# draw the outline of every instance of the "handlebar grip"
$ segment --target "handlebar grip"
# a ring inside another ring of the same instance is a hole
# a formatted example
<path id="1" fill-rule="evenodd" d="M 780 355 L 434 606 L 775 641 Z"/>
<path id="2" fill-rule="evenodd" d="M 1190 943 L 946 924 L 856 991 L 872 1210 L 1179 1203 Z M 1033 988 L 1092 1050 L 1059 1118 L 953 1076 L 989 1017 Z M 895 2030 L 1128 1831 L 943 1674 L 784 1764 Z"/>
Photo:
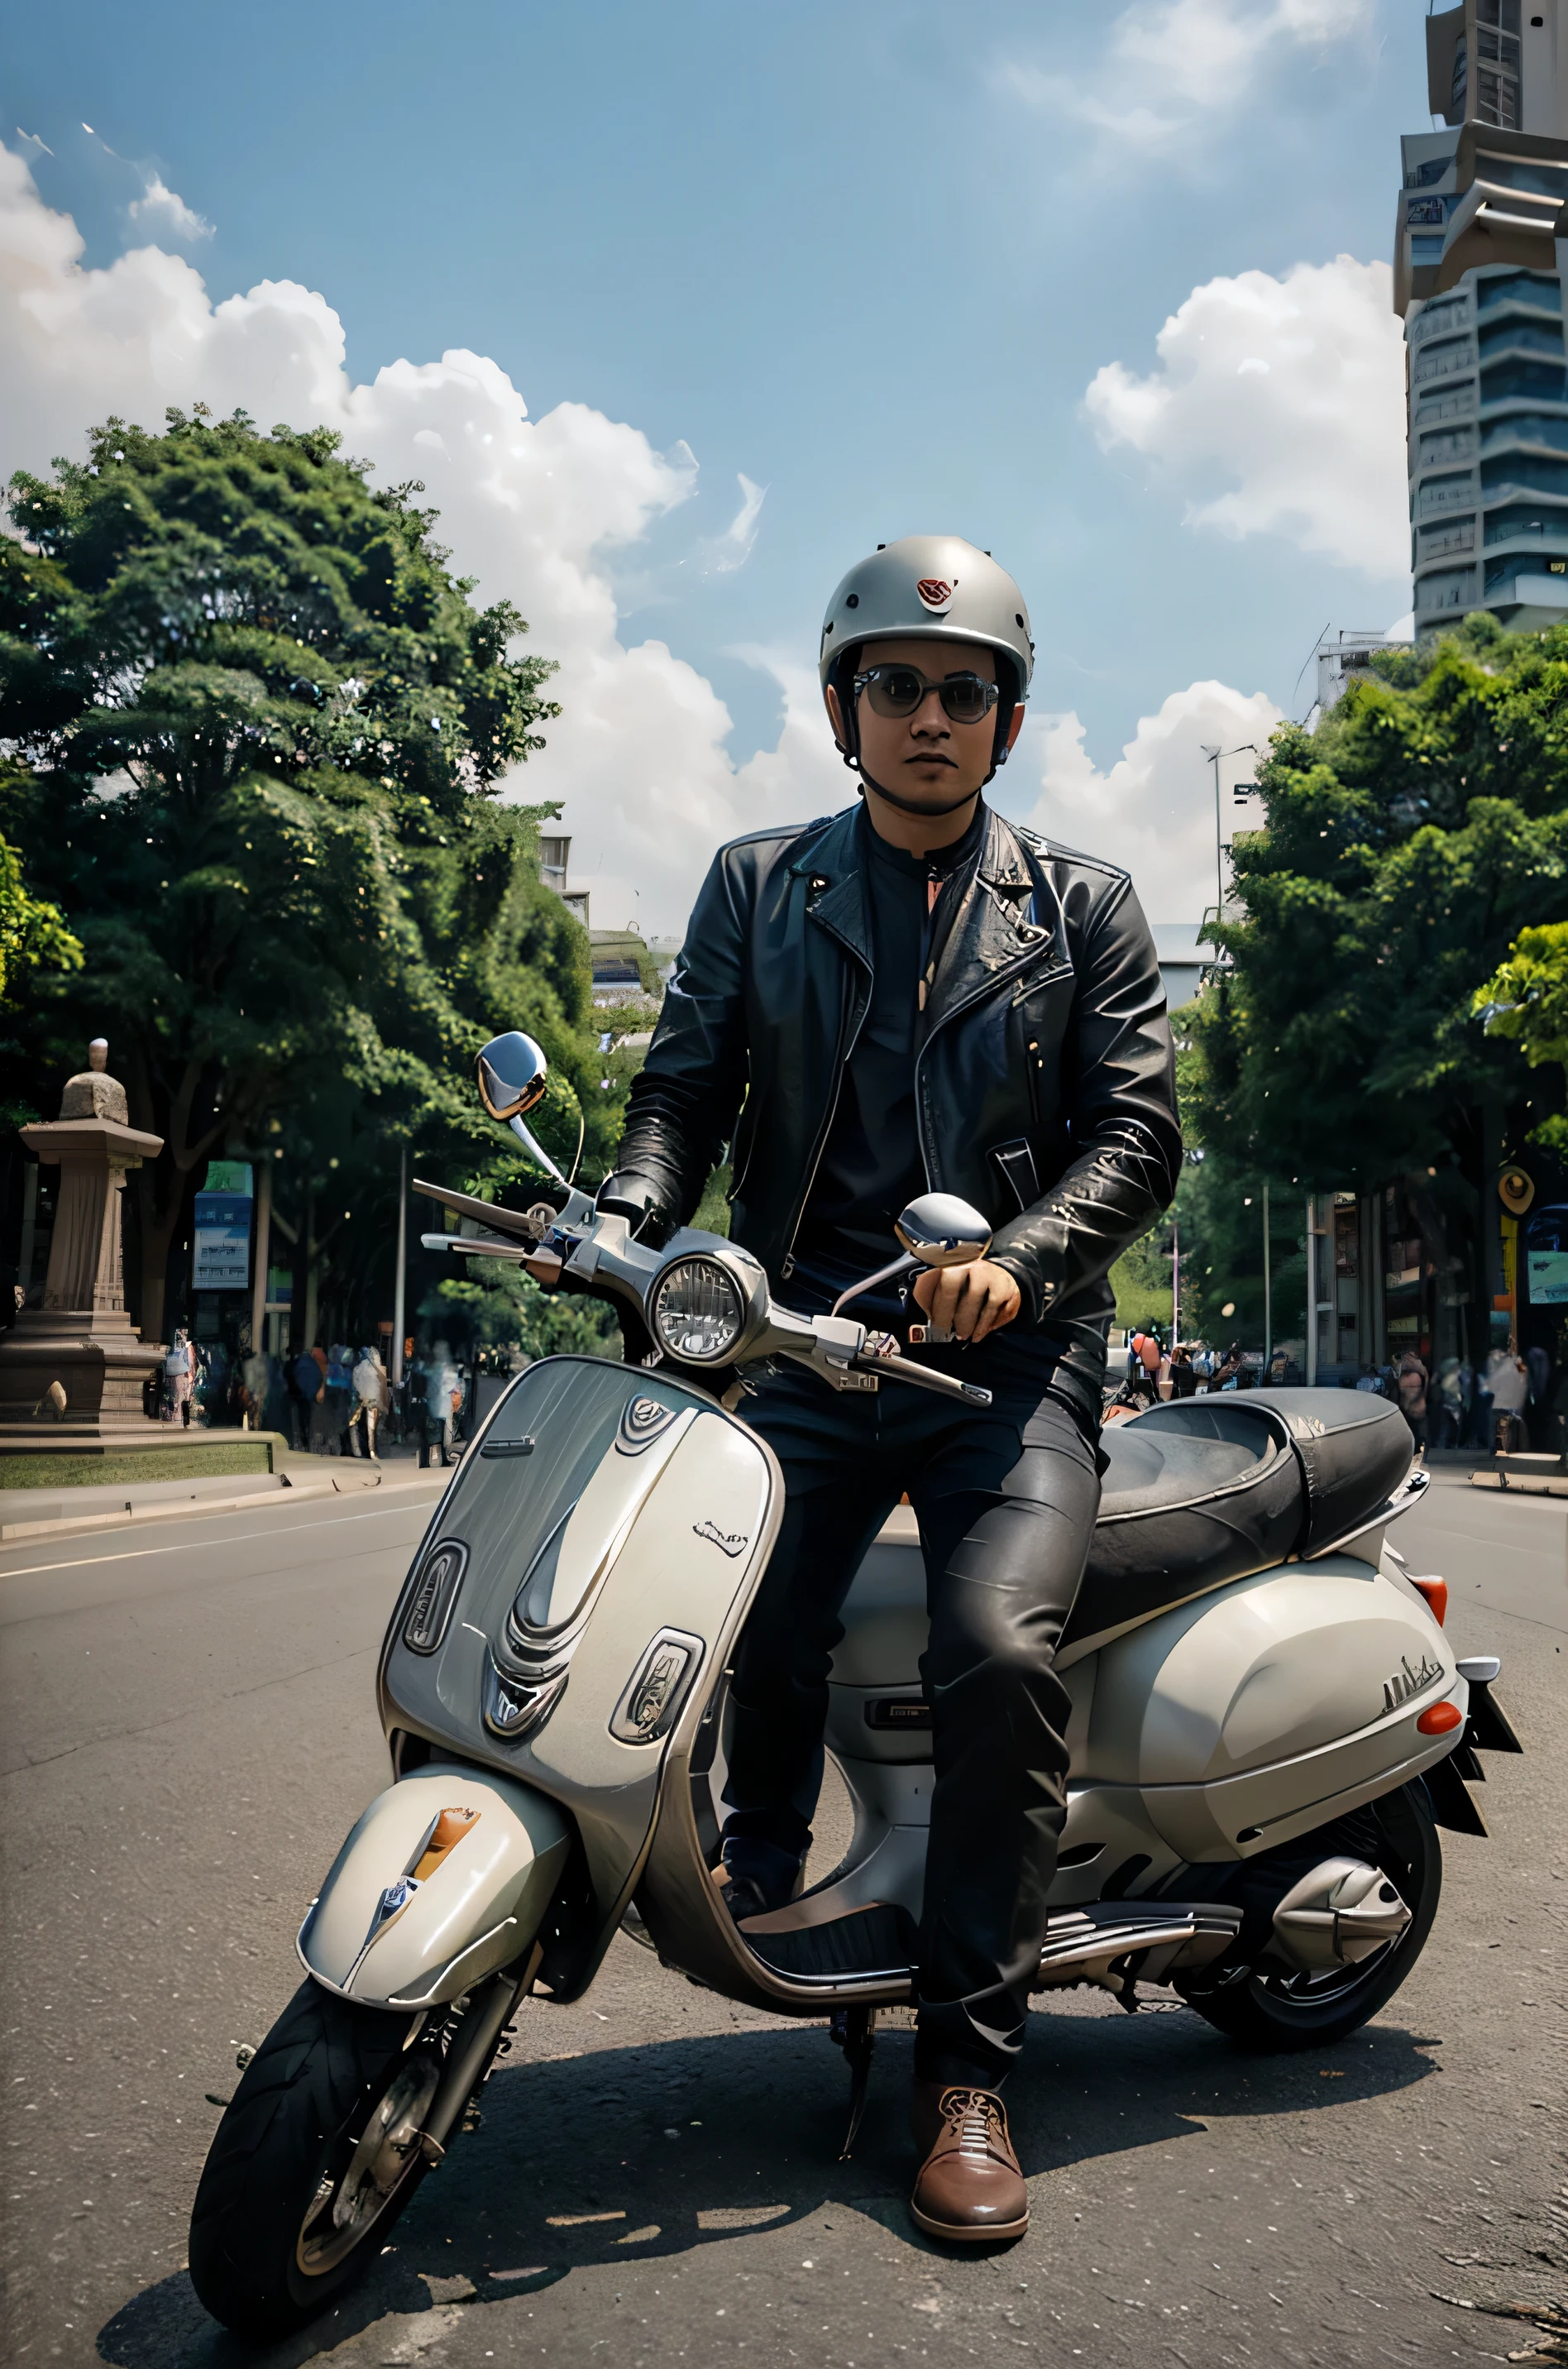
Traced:
<path id="1" fill-rule="evenodd" d="M 989 1407 L 994 1402 L 992 1393 L 982 1387 L 896 1357 L 862 1354 L 851 1361 L 858 1370 L 875 1373 L 881 1378 L 903 1380 L 968 1404 Z"/>

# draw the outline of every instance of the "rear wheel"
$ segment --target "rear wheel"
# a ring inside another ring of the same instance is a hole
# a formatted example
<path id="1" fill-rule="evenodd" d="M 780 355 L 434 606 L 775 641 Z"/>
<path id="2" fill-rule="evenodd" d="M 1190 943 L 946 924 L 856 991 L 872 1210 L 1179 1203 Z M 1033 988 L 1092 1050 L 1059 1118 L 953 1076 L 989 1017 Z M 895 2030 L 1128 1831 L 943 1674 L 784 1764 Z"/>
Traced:
<path id="1" fill-rule="evenodd" d="M 1434 1922 L 1441 1890 L 1441 1848 L 1425 1786 L 1417 1780 L 1369 1806 L 1377 1837 L 1376 1861 L 1398 1887 L 1412 1917 L 1399 1937 L 1359 1963 L 1320 1974 L 1299 1973 L 1262 1961 L 1207 1991 L 1195 1987 L 1185 1992 L 1189 2006 L 1239 2045 L 1253 2052 L 1279 2053 L 1318 2046 L 1341 2040 L 1366 2021 L 1400 1988 L 1418 1957 Z"/>
<path id="2" fill-rule="evenodd" d="M 193 2204 L 189 2261 L 195 2291 L 209 2312 L 243 2337 L 275 2338 L 303 2326 L 368 2266 L 428 2168 L 416 2138 L 440 2077 L 440 2058 L 427 2046 L 404 2050 L 409 2018 L 339 1999 L 307 1980 L 247 2066 L 214 2136 Z"/>

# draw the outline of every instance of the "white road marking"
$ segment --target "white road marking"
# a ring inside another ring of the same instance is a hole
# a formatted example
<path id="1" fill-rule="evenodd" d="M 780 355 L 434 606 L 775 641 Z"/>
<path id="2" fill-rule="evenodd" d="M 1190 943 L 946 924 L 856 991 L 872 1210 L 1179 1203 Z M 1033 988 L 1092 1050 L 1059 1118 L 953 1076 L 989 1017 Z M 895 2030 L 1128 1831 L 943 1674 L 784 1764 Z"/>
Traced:
<path id="1" fill-rule="evenodd" d="M 92 1557 L 66 1560 L 0 1571 L 0 1580 L 92 1565 L 101 1562 L 142 1558 L 212 1546 L 215 1541 L 189 1539 L 157 1547 Z M 341 1528 L 351 1522 L 371 1518 L 382 1518 L 418 1510 L 413 1506 L 385 1506 L 360 1515 L 346 1515 L 334 1521 L 325 1520 L 305 1521 L 290 1526 L 285 1535 L 292 1536 L 317 1528 Z M 226 1543 L 277 1536 L 272 1528 L 259 1532 L 231 1534 Z"/>

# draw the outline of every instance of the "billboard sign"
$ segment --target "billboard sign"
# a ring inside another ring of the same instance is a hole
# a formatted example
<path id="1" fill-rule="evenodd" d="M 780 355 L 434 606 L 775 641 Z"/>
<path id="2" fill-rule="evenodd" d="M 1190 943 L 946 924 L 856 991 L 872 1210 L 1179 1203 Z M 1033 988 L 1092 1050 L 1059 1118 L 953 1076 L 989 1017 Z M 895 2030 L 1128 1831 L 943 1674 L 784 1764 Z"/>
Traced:
<path id="1" fill-rule="evenodd" d="M 1528 1254 L 1529 1304 L 1534 1307 L 1568 1305 L 1568 1251 L 1552 1249 L 1544 1251 L 1530 1250 Z"/>
<path id="2" fill-rule="evenodd" d="M 193 1291 L 245 1290 L 249 1281 L 251 1221 L 253 1209 L 251 1164 L 240 1162 L 209 1162 L 204 1187 L 195 1195 L 192 1286 Z"/>

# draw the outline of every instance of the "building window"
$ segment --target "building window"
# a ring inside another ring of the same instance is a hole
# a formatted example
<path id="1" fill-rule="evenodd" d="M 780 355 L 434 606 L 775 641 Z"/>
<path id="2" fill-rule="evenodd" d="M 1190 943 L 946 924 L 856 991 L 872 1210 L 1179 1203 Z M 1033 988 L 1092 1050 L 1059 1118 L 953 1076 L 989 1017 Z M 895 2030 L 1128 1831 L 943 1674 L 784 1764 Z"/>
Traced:
<path id="1" fill-rule="evenodd" d="M 1488 507 L 1507 498 L 1514 489 L 1542 493 L 1568 498 L 1568 462 L 1545 456 L 1516 454 L 1505 459 L 1490 461 L 1483 465 L 1482 475 Z"/>
<path id="2" fill-rule="evenodd" d="M 1498 128 L 1517 130 L 1517 81 L 1511 76 L 1480 66 L 1477 74 L 1477 120 Z"/>
<path id="3" fill-rule="evenodd" d="M 1455 554 L 1474 550 L 1475 523 L 1472 516 L 1423 531 L 1419 540 L 1417 566 L 1425 566 L 1437 559 Z"/>
<path id="4" fill-rule="evenodd" d="M 1562 366 L 1553 367 L 1543 362 L 1534 363 L 1518 360 L 1509 360 L 1492 366 L 1482 378 L 1482 402 L 1486 403 L 1513 399 L 1560 401 L 1563 400 L 1563 373 Z"/>
<path id="5" fill-rule="evenodd" d="M 1423 515 L 1428 516 L 1435 512 L 1471 506 L 1475 498 L 1475 483 L 1472 472 L 1466 472 L 1431 479 L 1422 486 L 1418 497 L 1418 509 Z"/>
<path id="6" fill-rule="evenodd" d="M 1523 271 L 1488 276 L 1478 283 L 1478 307 L 1482 315 L 1503 305 L 1518 304 L 1561 315 L 1562 308 L 1561 281 L 1555 275 Z"/>
<path id="7" fill-rule="evenodd" d="M 1568 515 L 1561 511 L 1543 511 L 1539 508 L 1511 505 L 1507 508 L 1487 515 L 1483 539 L 1487 545 L 1521 541 L 1539 543 L 1540 539 L 1548 536 L 1560 541 L 1568 530 Z"/>
<path id="8" fill-rule="evenodd" d="M 1413 383 L 1421 384 L 1471 370 L 1474 366 L 1474 355 L 1467 337 L 1434 347 L 1422 353 L 1413 368 Z"/>
<path id="9" fill-rule="evenodd" d="M 1420 435 L 1418 466 L 1425 469 L 1469 455 L 1474 451 L 1475 432 L 1472 426 L 1464 426 Z"/>
<path id="10" fill-rule="evenodd" d="M 1464 567 L 1443 571 L 1417 580 L 1415 588 L 1415 606 L 1424 612 L 1462 608 L 1474 600 L 1476 588 L 1474 567 Z"/>
<path id="11" fill-rule="evenodd" d="M 1473 383 L 1468 383 L 1452 391 L 1437 395 L 1426 395 L 1422 397 L 1416 418 L 1417 427 L 1423 429 L 1437 421 L 1467 417 L 1474 410 L 1475 392 Z"/>
<path id="12" fill-rule="evenodd" d="M 1505 448 L 1525 445 L 1543 446 L 1556 452 L 1568 452 L 1568 418 L 1523 411 L 1487 423 L 1482 431 L 1482 452 L 1490 453 Z M 1489 484 L 1493 471 L 1485 472 Z M 1514 464 L 1510 464 L 1509 474 L 1514 474 Z"/>
<path id="13" fill-rule="evenodd" d="M 1481 181 L 1510 190 L 1560 199 L 1568 193 L 1564 166 L 1536 161 L 1524 161 L 1482 151 L 1478 154 L 1476 177 Z"/>
<path id="14" fill-rule="evenodd" d="M 1467 331 L 1469 326 L 1468 305 L 1465 300 L 1429 303 L 1419 315 L 1410 328 L 1410 343 L 1427 344 L 1435 338 Z"/>
<path id="15" fill-rule="evenodd" d="M 1468 88 L 1468 58 L 1466 39 L 1460 34 L 1455 49 L 1448 113 L 1450 120 L 1461 120 L 1464 116 Z"/>
<path id="16" fill-rule="evenodd" d="M 1484 362 L 1502 350 L 1561 355 L 1563 349 L 1562 332 L 1560 325 L 1524 317 L 1513 317 L 1485 323 L 1481 328 L 1479 345 L 1482 359 Z"/>

